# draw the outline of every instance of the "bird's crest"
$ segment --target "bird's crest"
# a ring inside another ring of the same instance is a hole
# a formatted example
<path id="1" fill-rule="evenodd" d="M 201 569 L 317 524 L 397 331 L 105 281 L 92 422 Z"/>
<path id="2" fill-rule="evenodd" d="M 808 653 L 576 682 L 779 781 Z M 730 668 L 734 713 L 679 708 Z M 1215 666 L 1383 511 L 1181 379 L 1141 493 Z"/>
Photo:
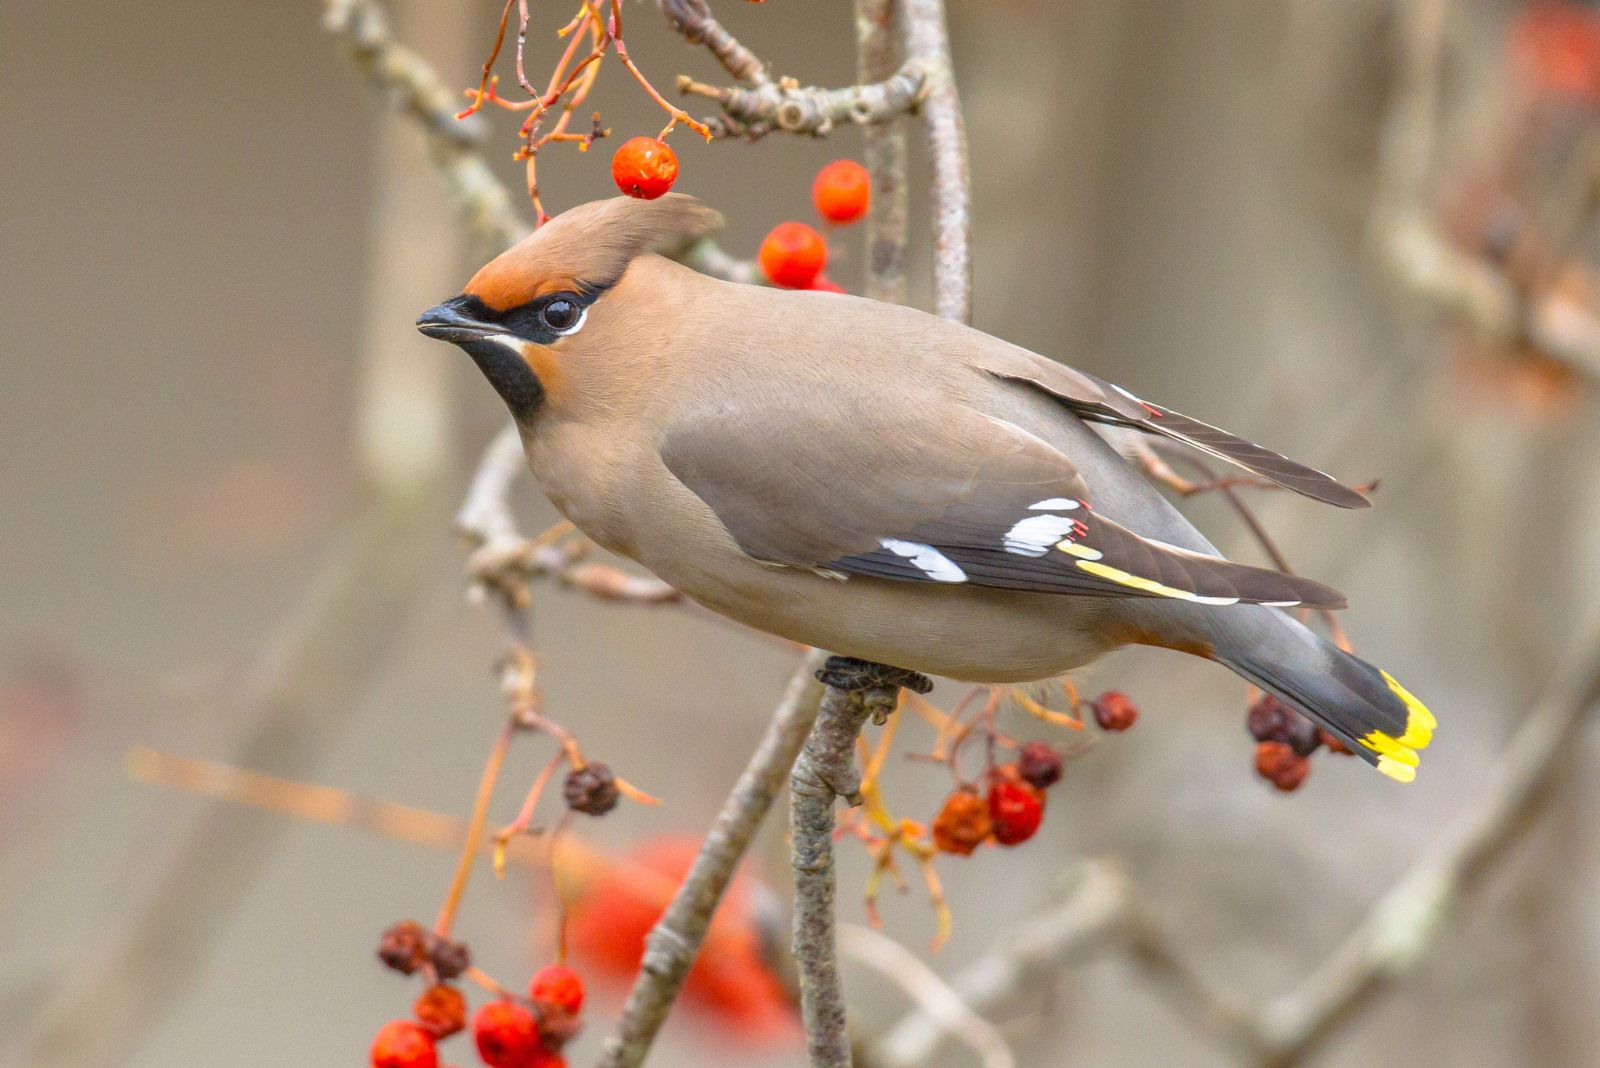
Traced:
<path id="1" fill-rule="evenodd" d="M 617 282 L 635 257 L 651 251 L 672 252 L 721 227 L 722 215 L 686 195 L 670 194 L 650 201 L 621 197 L 586 203 L 560 214 L 483 267 L 469 282 L 464 290 L 498 312 L 516 307 L 545 294 L 562 291 L 581 292 L 607 288 Z"/>

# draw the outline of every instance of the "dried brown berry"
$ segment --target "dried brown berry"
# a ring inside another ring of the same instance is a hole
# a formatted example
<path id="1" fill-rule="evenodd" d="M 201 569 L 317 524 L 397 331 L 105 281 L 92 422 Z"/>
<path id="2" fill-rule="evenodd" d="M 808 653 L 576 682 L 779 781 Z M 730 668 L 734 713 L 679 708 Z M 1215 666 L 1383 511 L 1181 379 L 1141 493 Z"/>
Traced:
<path id="1" fill-rule="evenodd" d="M 1288 743 L 1279 741 L 1266 741 L 1258 743 L 1256 751 L 1256 771 L 1280 791 L 1289 792 L 1296 790 L 1304 781 L 1309 772 L 1310 762 L 1308 758 L 1295 752 Z"/>
<path id="2" fill-rule="evenodd" d="M 457 988 L 444 984 L 438 984 L 430 987 L 421 994 L 413 1005 L 413 1017 L 438 1038 L 443 1039 L 464 1029 L 467 1005 L 464 996 Z"/>
<path id="3" fill-rule="evenodd" d="M 1126 695 L 1118 691 L 1107 691 L 1095 698 L 1092 704 L 1092 710 L 1095 721 L 1101 729 L 1112 732 L 1120 732 L 1131 728 L 1137 720 L 1139 712 L 1137 708 Z"/>
<path id="4" fill-rule="evenodd" d="M 942 852 L 960 855 L 969 855 L 991 834 L 991 824 L 987 802 L 973 789 L 962 787 L 950 794 L 932 824 L 931 833 L 936 848 Z"/>
<path id="5" fill-rule="evenodd" d="M 594 816 L 602 816 L 616 807 L 620 797 L 614 776 L 607 765 L 597 762 L 591 762 L 583 767 L 571 771 L 566 779 L 563 792 L 566 804 L 570 809 Z"/>
<path id="6" fill-rule="evenodd" d="M 1346 746 L 1335 736 L 1325 730 L 1319 730 L 1318 734 L 1323 746 L 1333 753 L 1345 756 L 1354 756 L 1353 751 Z"/>
<path id="7" fill-rule="evenodd" d="M 1272 741 L 1287 743 L 1299 756 L 1310 756 L 1322 743 L 1319 730 L 1310 720 L 1274 696 L 1267 693 L 1250 706 L 1247 715 L 1247 728 L 1258 743 Z"/>
<path id="8" fill-rule="evenodd" d="M 1023 779 L 1037 788 L 1046 789 L 1060 780 L 1063 772 L 1063 763 L 1060 754 L 1046 743 L 1039 741 L 1031 741 L 1022 746 L 1018 754 L 1018 766 Z"/>
<path id="9" fill-rule="evenodd" d="M 454 979 L 466 971 L 471 965 L 470 951 L 465 943 L 443 938 L 432 938 L 430 946 L 430 956 L 438 977 L 442 980 Z"/>
<path id="10" fill-rule="evenodd" d="M 426 962 L 427 956 L 428 933 L 416 921 L 406 920 L 393 924 L 383 932 L 377 952 L 378 957 L 386 966 L 407 975 L 413 974 Z"/>

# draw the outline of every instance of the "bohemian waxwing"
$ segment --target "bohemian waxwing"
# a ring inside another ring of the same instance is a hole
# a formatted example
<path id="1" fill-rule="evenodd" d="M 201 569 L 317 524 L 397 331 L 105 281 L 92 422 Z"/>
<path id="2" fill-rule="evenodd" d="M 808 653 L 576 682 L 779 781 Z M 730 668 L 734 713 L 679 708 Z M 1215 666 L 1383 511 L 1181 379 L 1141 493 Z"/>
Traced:
<path id="1" fill-rule="evenodd" d="M 1228 562 L 1090 424 L 1160 436 L 1195 448 L 1299 493 L 1341 507 L 1366 507 L 1366 499 L 1329 476 L 1017 346 L 921 312 L 846 295 L 728 284 L 659 256 L 717 228 L 721 217 L 687 196 L 650 201 L 621 198 L 585 204 L 556 218 L 478 271 L 460 295 L 422 314 L 419 330 L 465 349 L 513 412 L 534 474 L 556 507 L 599 545 L 636 561 L 704 606 L 762 631 L 874 663 L 977 682 L 1018 682 L 1057 676 L 1128 643 L 1170 648 L 1217 661 L 1295 706 L 1393 779 L 1409 781 L 1436 722 L 1391 676 L 1322 640 L 1280 608 L 1345 606 L 1336 590 L 1297 576 Z"/>

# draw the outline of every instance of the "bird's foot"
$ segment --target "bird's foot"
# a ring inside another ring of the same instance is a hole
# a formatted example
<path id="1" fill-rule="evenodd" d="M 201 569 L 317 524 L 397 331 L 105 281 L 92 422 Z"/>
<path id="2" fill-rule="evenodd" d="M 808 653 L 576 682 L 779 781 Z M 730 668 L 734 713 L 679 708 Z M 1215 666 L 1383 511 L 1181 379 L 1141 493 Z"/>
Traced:
<path id="1" fill-rule="evenodd" d="M 905 688 L 919 694 L 925 694 L 932 689 L 933 683 L 927 676 L 918 672 L 851 657 L 830 656 L 821 669 L 816 672 L 816 677 L 827 686 L 846 692 L 880 688 Z"/>

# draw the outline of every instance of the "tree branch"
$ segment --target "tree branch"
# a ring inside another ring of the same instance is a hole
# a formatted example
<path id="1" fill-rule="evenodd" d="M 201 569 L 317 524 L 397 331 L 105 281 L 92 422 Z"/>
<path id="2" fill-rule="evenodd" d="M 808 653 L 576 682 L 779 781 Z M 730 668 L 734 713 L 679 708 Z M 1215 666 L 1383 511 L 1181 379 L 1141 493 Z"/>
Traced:
<path id="1" fill-rule="evenodd" d="M 863 132 L 866 165 L 870 178 L 872 206 L 866 221 L 868 260 L 866 295 L 873 299 L 896 304 L 906 302 L 905 266 L 908 225 L 906 165 L 907 141 L 904 126 L 899 122 L 868 125 Z M 885 78 L 894 66 L 898 50 L 892 26 L 896 0 L 856 0 L 857 76 L 862 83 Z"/>
<path id="2" fill-rule="evenodd" d="M 761 742 L 715 820 L 686 879 L 648 936 L 642 965 L 613 1036 L 607 1040 L 600 1068 L 632 1068 L 642 1063 L 669 1012 L 696 957 L 722 895 L 778 793 L 816 719 L 822 689 L 815 676 L 826 656 L 813 650 L 800 662 Z"/>
<path id="3" fill-rule="evenodd" d="M 943 0 L 902 0 L 906 55 L 927 65 L 928 83 L 921 109 L 932 168 L 933 231 L 935 252 L 934 277 L 934 307 L 940 317 L 969 323 L 972 309 L 971 212 L 968 149 L 959 99 L 953 74 Z"/>

